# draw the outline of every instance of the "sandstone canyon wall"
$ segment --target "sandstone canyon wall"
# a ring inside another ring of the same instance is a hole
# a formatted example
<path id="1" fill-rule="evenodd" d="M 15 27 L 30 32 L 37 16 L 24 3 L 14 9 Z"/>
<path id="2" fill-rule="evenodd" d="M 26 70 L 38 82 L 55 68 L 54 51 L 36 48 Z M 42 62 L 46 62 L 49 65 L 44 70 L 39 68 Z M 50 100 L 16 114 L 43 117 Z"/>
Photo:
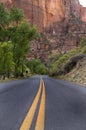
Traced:
<path id="1" fill-rule="evenodd" d="M 40 0 L 42 1 L 38 0 L 14 0 L 12 1 L 14 5 L 24 9 L 24 11 L 31 24 L 35 24 L 37 25 L 39 29 L 43 31 L 45 27 L 48 27 L 54 23 L 52 22 L 56 22 L 60 21 L 58 22 L 62 21 L 63 18 L 64 20 L 64 14 L 65 16 L 64 11 L 63 4 L 61 0 Z"/>
<path id="2" fill-rule="evenodd" d="M 86 7 L 82 7 L 81 5 L 81 11 L 82 21 L 85 22 L 86 22 Z"/>
<path id="3" fill-rule="evenodd" d="M 40 57 L 45 58 L 45 57 L 53 52 L 57 51 L 59 41 L 60 43 L 62 39 L 63 40 L 65 45 L 64 50 L 72 49 L 74 46 L 78 45 L 81 38 L 81 37 L 86 36 L 86 8 L 82 7 L 79 2 L 79 0 L 0 0 L 0 2 L 4 2 L 7 7 L 8 7 L 12 4 L 20 8 L 24 9 L 25 14 L 28 20 L 31 24 L 31 25 L 36 24 L 38 27 L 40 31 L 44 31 L 45 32 L 43 38 L 39 40 L 41 41 L 36 41 L 32 43 L 31 54 L 33 57 L 42 58 Z"/>
<path id="4" fill-rule="evenodd" d="M 23 9 L 25 13 L 27 18 L 28 18 L 31 23 L 31 24 L 35 24 L 40 28 L 38 29 L 42 30 L 46 27 L 53 26 L 53 23 L 58 22 L 60 22 L 64 20 L 64 19 L 68 20 L 72 17 L 73 17 L 84 20 L 85 22 L 86 18 L 86 9 L 84 8 L 81 9 L 80 5 L 79 0 L 40 0 L 42 1 L 38 0 L 0 0 L 0 2 L 4 2 L 5 4 L 9 3 L 14 4 L 14 5 Z"/>

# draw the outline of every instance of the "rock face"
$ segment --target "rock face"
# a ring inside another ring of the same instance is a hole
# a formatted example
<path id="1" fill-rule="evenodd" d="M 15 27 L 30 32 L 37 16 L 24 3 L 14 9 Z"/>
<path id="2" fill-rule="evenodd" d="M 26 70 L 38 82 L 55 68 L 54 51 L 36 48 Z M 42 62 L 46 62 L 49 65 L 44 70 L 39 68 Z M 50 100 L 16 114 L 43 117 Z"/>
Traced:
<path id="1" fill-rule="evenodd" d="M 38 41 L 33 42 L 31 51 L 34 58 L 35 57 L 40 57 L 44 58 L 48 55 L 58 50 L 58 45 L 59 43 L 64 41 L 65 46 L 64 49 L 65 51 L 69 49 L 74 48 L 74 46 L 78 45 L 80 40 L 82 36 L 86 35 L 86 8 L 82 7 L 79 2 L 79 0 L 0 0 L 0 2 L 4 2 L 6 6 L 8 6 L 12 4 L 20 8 L 24 9 L 25 14 L 31 25 L 35 24 L 38 26 L 39 30 L 45 32 L 43 36 L 43 38 Z"/>
<path id="2" fill-rule="evenodd" d="M 29 21 L 32 25 L 35 24 L 36 24 L 41 31 L 43 31 L 46 26 L 48 27 L 48 26 L 52 25 L 53 21 L 54 22 L 62 21 L 64 18 L 64 9 L 63 5 L 62 0 L 40 0 L 42 1 L 38 0 L 10 0 L 10 2 L 14 4 L 14 5 L 23 9 L 24 9 L 24 11 L 26 15 L 26 16 L 29 20 Z M 3 2 L 7 1 L 6 2 L 8 1 L 5 0 Z M 1 2 L 2 2 L 2 0 L 0 0 Z"/>
<path id="3" fill-rule="evenodd" d="M 80 19 L 80 7 L 79 0 L 67 0 L 69 1 L 63 0 L 63 4 L 65 9 L 65 18 L 68 18 L 75 17 Z"/>
<path id="4" fill-rule="evenodd" d="M 43 30 L 46 27 L 53 26 L 53 23 L 57 22 L 61 22 L 65 19 L 66 21 L 70 19 L 72 17 L 74 17 L 78 19 L 82 19 L 82 21 L 86 21 L 86 8 L 85 8 L 81 6 L 80 5 L 79 0 L 40 0 L 42 1 L 38 0 L 0 0 L 0 2 L 2 2 L 6 4 L 9 3 L 14 4 L 14 5 L 23 9 L 24 9 L 25 14 L 31 23 L 31 24 L 35 24 L 38 25 L 39 29 Z"/>
<path id="5" fill-rule="evenodd" d="M 86 22 L 86 7 L 82 7 L 81 5 L 81 13 L 82 21 Z"/>
<path id="6" fill-rule="evenodd" d="M 72 71 L 71 69 L 71 72 L 65 75 L 64 78 L 66 80 L 79 84 L 86 86 L 86 57 L 85 57 L 79 61 L 76 66 Z"/>
<path id="7" fill-rule="evenodd" d="M 27 17 L 31 23 L 31 24 L 35 24 L 38 25 L 39 29 L 42 30 L 46 27 L 53 26 L 53 23 L 58 22 L 60 22 L 64 20 L 64 19 L 69 20 L 71 16 L 72 17 L 73 17 L 84 20 L 85 18 L 86 20 L 86 11 L 83 7 L 82 10 L 80 7 L 79 0 L 40 0 L 42 1 L 38 0 L 0 0 L 0 2 L 4 2 L 5 3 L 9 2 L 14 4 L 14 5 L 19 7 L 23 9 L 24 9 L 25 13 Z M 82 18 L 81 16 L 82 14 Z"/>

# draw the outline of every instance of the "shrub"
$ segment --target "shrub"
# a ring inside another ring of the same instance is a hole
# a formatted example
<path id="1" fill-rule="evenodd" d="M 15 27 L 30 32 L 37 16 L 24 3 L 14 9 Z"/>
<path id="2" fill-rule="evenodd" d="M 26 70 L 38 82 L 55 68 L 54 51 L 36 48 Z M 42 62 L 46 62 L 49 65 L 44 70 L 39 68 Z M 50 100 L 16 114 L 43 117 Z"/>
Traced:
<path id="1" fill-rule="evenodd" d="M 82 54 L 86 53 L 86 46 L 84 46 L 81 50 L 81 54 Z"/>
<path id="2" fill-rule="evenodd" d="M 72 50 L 68 53 L 69 57 L 69 58 L 76 55 L 80 53 L 80 49 L 78 48 Z"/>
<path id="3" fill-rule="evenodd" d="M 44 74 L 42 75 L 47 74 L 47 70 L 44 64 L 43 63 L 39 65 L 36 67 L 36 73 L 39 74 Z"/>
<path id="4" fill-rule="evenodd" d="M 86 46 L 86 37 L 83 37 L 80 43 L 81 48 L 82 47 Z"/>
<path id="5" fill-rule="evenodd" d="M 27 62 L 27 67 L 30 68 L 32 74 L 47 74 L 47 69 L 44 63 L 39 59 L 35 59 Z"/>
<path id="6" fill-rule="evenodd" d="M 49 75 L 55 76 L 56 75 L 60 75 L 64 73 L 64 67 L 66 63 L 67 65 L 67 63 L 71 57 L 75 56 L 80 53 L 80 49 L 74 49 L 72 50 L 66 54 L 60 55 L 59 56 L 57 60 L 52 63 L 51 64 L 49 70 Z M 55 59 L 55 58 L 54 57 L 54 59 Z"/>

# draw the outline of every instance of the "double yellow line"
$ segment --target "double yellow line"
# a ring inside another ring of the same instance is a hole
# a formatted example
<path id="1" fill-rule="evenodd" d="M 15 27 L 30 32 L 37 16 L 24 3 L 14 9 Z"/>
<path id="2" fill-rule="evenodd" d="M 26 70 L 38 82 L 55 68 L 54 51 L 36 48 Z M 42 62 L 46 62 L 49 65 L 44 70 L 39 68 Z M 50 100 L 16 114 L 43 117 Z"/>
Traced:
<path id="1" fill-rule="evenodd" d="M 40 106 L 38 114 L 36 123 L 35 130 L 44 130 L 44 126 L 45 112 L 45 89 L 44 82 L 41 78 L 39 89 L 33 102 L 31 107 L 30 108 L 29 112 L 28 112 L 26 117 L 23 122 L 20 128 L 20 130 L 30 130 L 31 125 L 35 114 L 38 103 L 41 93 L 42 90 L 41 103 L 40 101 Z"/>

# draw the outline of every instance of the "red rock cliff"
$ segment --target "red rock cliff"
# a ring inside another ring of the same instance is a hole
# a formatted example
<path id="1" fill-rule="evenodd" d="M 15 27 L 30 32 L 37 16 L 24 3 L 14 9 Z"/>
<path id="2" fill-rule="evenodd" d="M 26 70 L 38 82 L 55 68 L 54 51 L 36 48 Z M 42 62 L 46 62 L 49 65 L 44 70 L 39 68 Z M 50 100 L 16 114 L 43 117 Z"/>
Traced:
<path id="1" fill-rule="evenodd" d="M 12 3 L 21 8 L 25 10 L 24 11 L 27 17 L 31 23 L 31 24 L 35 24 L 39 26 L 38 27 L 42 30 L 46 27 L 48 27 L 54 23 L 56 22 L 60 22 L 64 20 L 64 19 L 68 20 L 72 17 L 78 18 L 84 20 L 85 22 L 86 18 L 86 11 L 83 7 L 82 10 L 79 3 L 79 0 L 40 0 L 42 1 L 38 0 L 0 0 L 0 2 L 9 3 L 7 2 Z"/>
<path id="2" fill-rule="evenodd" d="M 86 8 L 82 7 L 79 2 L 79 0 L 0 0 L 0 2 L 4 2 L 6 6 L 9 6 L 10 4 L 14 4 L 14 5 L 23 9 L 24 9 L 25 14 L 28 19 L 32 25 L 35 24 L 37 25 L 41 32 L 42 31 L 46 30 L 45 31 L 44 37 L 39 41 L 36 41 L 32 43 L 32 52 L 31 56 L 38 58 L 40 58 L 40 57 L 45 59 L 45 57 L 49 55 L 53 52 L 57 52 L 58 48 L 58 42 L 59 44 L 62 40 L 63 41 L 65 45 L 64 50 L 72 49 L 73 48 L 79 44 L 80 40 L 83 36 L 86 36 L 86 23 L 83 22 L 86 22 Z"/>
<path id="3" fill-rule="evenodd" d="M 27 17 L 31 23 L 31 24 L 35 24 L 39 26 L 38 27 L 42 30 L 47 26 L 49 26 L 54 22 L 62 21 L 63 20 L 65 15 L 64 12 L 63 4 L 61 0 L 40 0 L 42 1 L 38 0 L 17 0 L 19 1 L 15 0 L 12 2 L 17 6 L 23 8 Z"/>
<path id="4" fill-rule="evenodd" d="M 84 7 L 80 6 L 81 10 L 82 21 L 86 22 L 86 7 Z"/>

